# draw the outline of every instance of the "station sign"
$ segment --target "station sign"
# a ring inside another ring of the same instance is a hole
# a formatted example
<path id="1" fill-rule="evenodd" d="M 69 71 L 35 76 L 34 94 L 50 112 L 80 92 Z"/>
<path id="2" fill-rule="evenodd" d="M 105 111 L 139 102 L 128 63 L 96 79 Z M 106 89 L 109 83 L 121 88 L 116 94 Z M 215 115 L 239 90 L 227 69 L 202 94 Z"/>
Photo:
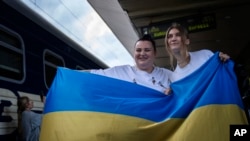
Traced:
<path id="1" fill-rule="evenodd" d="M 148 26 L 142 27 L 141 30 L 142 34 L 150 34 L 154 39 L 165 38 L 166 31 L 169 26 L 174 22 L 177 22 L 181 24 L 186 27 L 189 33 L 202 32 L 200 31 L 211 30 L 216 29 L 216 19 L 215 14 L 207 14 L 203 15 L 199 14 L 200 15 L 194 15 L 180 18 L 176 19 L 173 19 L 157 23 L 153 23 Z"/>

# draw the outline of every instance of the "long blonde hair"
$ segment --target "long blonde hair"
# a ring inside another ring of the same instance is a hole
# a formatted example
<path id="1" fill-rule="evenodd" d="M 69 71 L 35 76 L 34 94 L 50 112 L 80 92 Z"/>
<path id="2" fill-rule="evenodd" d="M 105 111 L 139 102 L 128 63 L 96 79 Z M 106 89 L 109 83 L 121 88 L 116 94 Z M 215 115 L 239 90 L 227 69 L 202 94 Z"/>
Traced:
<path id="1" fill-rule="evenodd" d="M 167 29 L 165 37 L 165 46 L 170 58 L 170 65 L 172 70 L 174 70 L 174 57 L 170 49 L 168 42 L 168 37 L 170 30 L 175 29 L 179 30 L 183 44 L 185 43 L 185 39 L 189 39 L 189 37 L 187 29 L 185 27 L 178 23 L 174 22 L 175 23 L 172 23 L 168 29 Z"/>

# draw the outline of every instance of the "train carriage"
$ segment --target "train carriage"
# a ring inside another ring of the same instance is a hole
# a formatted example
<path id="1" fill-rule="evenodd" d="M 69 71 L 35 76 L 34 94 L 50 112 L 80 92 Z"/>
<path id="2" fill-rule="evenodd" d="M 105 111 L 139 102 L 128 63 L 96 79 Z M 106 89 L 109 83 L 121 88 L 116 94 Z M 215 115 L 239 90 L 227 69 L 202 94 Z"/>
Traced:
<path id="1" fill-rule="evenodd" d="M 34 111 L 41 112 L 44 106 L 40 98 L 40 94 L 46 94 L 52 82 L 58 66 L 65 67 L 72 69 L 77 69 L 104 68 L 108 66 L 102 62 L 80 47 L 80 46 L 65 35 L 38 15 L 17 1 L 0 1 L 0 141 L 9 141 L 16 140 L 17 118 L 17 98 L 21 96 L 29 96 L 34 102 Z"/>

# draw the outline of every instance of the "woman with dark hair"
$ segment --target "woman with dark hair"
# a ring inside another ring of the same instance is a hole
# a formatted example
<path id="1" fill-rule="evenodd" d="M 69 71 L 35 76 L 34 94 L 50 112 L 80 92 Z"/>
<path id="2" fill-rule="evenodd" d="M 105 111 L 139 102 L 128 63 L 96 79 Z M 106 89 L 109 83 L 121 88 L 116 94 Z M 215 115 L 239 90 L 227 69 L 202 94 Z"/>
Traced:
<path id="1" fill-rule="evenodd" d="M 38 141 L 39 139 L 40 131 L 40 127 L 42 119 L 42 114 L 40 114 L 36 113 L 31 110 L 33 107 L 33 101 L 32 101 L 26 96 L 22 96 L 24 97 L 20 97 L 17 102 L 18 109 L 17 114 L 18 112 L 18 129 L 19 137 L 20 141 Z"/>
<path id="2" fill-rule="evenodd" d="M 163 93 L 169 88 L 169 77 L 171 74 L 173 72 L 167 69 L 158 67 L 154 65 L 154 63 L 156 55 L 156 48 L 155 41 L 148 35 L 144 35 L 144 36 L 136 41 L 134 48 L 134 56 L 135 64 L 134 66 L 126 65 L 112 67 L 107 69 L 91 70 L 89 71 L 92 73 L 106 76 L 118 79 L 123 80 L 145 86 L 154 89 Z"/>

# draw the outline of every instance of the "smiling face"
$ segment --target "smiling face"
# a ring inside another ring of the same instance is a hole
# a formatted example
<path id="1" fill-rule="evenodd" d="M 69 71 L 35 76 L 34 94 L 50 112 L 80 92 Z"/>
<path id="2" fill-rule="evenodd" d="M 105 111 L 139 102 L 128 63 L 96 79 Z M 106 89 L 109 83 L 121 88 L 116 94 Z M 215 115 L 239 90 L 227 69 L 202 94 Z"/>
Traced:
<path id="1" fill-rule="evenodd" d="M 187 37 L 176 28 L 171 28 L 173 29 L 170 29 L 166 36 L 165 42 L 167 43 L 167 46 L 171 53 L 172 52 L 173 54 L 178 53 L 184 51 L 188 50 L 187 49 L 188 44 L 189 46 L 189 39 L 187 39 Z"/>
<path id="2" fill-rule="evenodd" d="M 156 53 L 154 49 L 153 45 L 150 41 L 144 40 L 140 40 L 142 41 L 138 41 L 135 45 L 134 57 L 136 64 L 138 68 L 138 69 L 146 71 L 150 73 L 151 72 L 152 72 L 154 64 L 154 60 L 155 60 Z"/>
<path id="3" fill-rule="evenodd" d="M 190 43 L 188 32 L 186 28 L 178 23 L 172 23 L 168 29 L 167 28 L 165 39 L 165 46 L 167 51 L 169 55 L 170 66 L 173 68 L 174 68 L 174 59 L 180 60 L 186 57 L 188 53 L 188 47 Z"/>

